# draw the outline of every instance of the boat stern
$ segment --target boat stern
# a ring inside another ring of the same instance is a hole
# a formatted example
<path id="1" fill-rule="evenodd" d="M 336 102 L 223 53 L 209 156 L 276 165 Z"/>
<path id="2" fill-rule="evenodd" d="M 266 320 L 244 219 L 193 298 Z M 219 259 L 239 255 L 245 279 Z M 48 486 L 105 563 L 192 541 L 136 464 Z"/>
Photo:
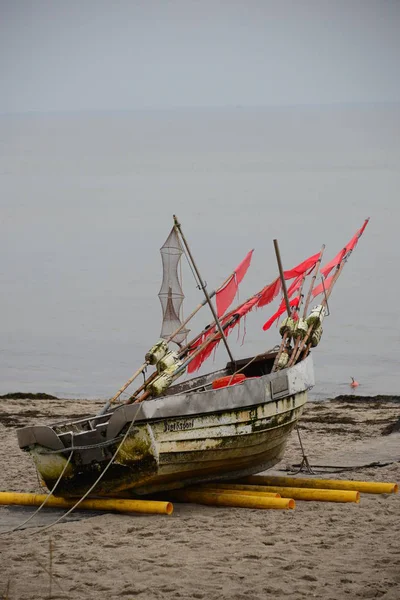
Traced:
<path id="1" fill-rule="evenodd" d="M 77 433 L 72 431 L 74 423 L 71 423 L 71 430 L 58 433 L 51 427 L 36 426 L 23 428 L 17 431 L 19 445 L 22 450 L 29 452 L 33 459 L 40 478 L 49 490 L 53 489 L 59 479 L 56 489 L 58 495 L 69 496 L 78 496 L 83 494 L 93 485 L 103 472 L 100 482 L 96 484 L 93 491 L 97 494 L 104 494 L 126 489 L 145 482 L 157 473 L 159 460 L 158 451 L 151 428 L 146 424 L 135 425 L 124 440 L 124 433 L 119 433 L 114 438 L 97 440 L 93 434 L 96 430 Z"/>

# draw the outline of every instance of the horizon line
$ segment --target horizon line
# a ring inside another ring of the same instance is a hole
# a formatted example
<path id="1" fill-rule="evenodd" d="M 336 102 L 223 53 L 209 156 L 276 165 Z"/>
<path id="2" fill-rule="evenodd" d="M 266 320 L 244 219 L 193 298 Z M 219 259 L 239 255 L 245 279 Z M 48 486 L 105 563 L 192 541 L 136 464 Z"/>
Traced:
<path id="1" fill-rule="evenodd" d="M 392 100 L 388 101 L 356 101 L 346 102 L 342 101 L 318 103 L 298 103 L 276 104 L 243 104 L 237 103 L 233 104 L 201 105 L 153 106 L 148 106 L 125 108 L 120 107 L 88 108 L 38 109 L 0 111 L 0 116 L 20 116 L 68 114 L 109 113 L 146 112 L 164 112 L 187 111 L 214 110 L 242 110 L 277 109 L 304 108 L 323 108 L 354 107 L 393 106 L 400 105 L 400 100 Z"/>

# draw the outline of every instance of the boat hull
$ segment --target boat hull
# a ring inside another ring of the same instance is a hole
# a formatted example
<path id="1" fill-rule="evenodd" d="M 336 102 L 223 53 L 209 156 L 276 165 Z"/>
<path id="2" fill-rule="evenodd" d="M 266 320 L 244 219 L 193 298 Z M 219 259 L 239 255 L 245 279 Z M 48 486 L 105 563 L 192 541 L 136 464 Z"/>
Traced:
<path id="1" fill-rule="evenodd" d="M 39 474 L 49 489 L 53 488 L 65 467 L 65 472 L 57 487 L 57 494 L 64 496 L 80 496 L 88 490 L 107 467 L 105 474 L 93 490 L 94 494 L 111 495 L 127 489 L 134 495 L 143 495 L 217 479 L 227 479 L 260 472 L 273 466 L 282 459 L 287 441 L 293 428 L 300 417 L 307 398 L 307 391 L 310 386 L 310 365 L 301 369 L 297 365 L 291 373 L 266 375 L 229 388 L 182 394 L 137 405 L 126 406 L 97 422 L 91 422 L 93 429 L 87 432 L 81 432 L 82 423 L 76 425 L 77 432 L 73 432 L 73 423 L 45 428 L 24 428 L 19 436 L 21 446 L 32 454 Z"/>

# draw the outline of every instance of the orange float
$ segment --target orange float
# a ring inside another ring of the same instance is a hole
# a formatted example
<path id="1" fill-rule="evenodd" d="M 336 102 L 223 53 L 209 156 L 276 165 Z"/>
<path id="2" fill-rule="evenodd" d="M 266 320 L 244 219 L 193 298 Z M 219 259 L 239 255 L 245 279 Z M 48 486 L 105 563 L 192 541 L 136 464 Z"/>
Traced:
<path id="1" fill-rule="evenodd" d="M 243 374 L 238 373 L 230 376 L 225 376 L 215 380 L 212 383 L 212 387 L 213 389 L 217 389 L 225 387 L 239 383 L 245 380 L 246 376 Z"/>

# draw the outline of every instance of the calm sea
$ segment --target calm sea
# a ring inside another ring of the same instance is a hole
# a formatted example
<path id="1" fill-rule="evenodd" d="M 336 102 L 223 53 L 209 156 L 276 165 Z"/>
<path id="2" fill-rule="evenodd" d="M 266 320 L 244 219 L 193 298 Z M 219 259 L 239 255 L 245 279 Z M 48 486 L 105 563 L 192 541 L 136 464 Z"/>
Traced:
<path id="1" fill-rule="evenodd" d="M 277 273 L 272 240 L 278 238 L 285 268 L 290 268 L 326 244 L 326 260 L 334 256 L 369 216 L 372 220 L 332 294 L 321 345 L 314 351 L 316 378 L 314 397 L 322 398 L 348 392 L 351 375 L 361 382 L 357 394 L 399 394 L 398 374 L 400 361 L 399 297 L 400 149 L 400 106 L 261 109 L 234 109 L 0 116 L 0 196 L 1 218 L 0 251 L 0 394 L 15 391 L 46 392 L 65 397 L 107 397 L 113 394 L 140 364 L 147 349 L 159 338 L 161 315 L 158 295 L 161 279 L 160 248 L 172 225 L 172 215 L 176 212 L 210 291 L 220 284 L 251 248 L 255 248 L 253 263 L 239 290 L 242 301 L 274 279 Z M 276 309 L 276 303 L 247 316 L 245 327 L 230 337 L 234 357 L 246 357 L 280 343 L 276 327 L 265 333 L 261 326 Z M 186 315 L 202 299 L 186 264 L 182 267 Z M 211 319 L 205 307 L 191 327 L 194 333 Z M 219 367 L 227 360 L 223 347 L 206 367 Z"/>

